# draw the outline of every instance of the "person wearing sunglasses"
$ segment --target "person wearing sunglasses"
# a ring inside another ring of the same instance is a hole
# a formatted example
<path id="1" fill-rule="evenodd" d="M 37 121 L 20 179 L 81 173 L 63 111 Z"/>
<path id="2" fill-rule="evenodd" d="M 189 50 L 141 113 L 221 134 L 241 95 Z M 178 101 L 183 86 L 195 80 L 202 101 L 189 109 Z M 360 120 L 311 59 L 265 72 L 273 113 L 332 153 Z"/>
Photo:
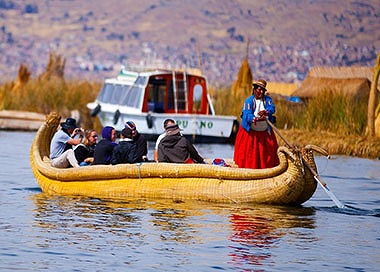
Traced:
<path id="1" fill-rule="evenodd" d="M 86 166 L 92 164 L 94 160 L 94 152 L 98 137 L 97 133 L 94 129 L 85 130 L 83 142 L 75 146 L 74 149 L 75 156 L 80 166 Z"/>

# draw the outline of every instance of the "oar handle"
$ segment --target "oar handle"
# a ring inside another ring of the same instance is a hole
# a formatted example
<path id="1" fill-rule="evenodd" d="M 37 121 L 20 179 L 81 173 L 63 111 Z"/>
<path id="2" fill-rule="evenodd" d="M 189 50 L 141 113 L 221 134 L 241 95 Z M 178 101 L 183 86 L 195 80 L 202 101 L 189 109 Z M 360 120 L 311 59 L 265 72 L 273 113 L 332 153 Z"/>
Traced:
<path id="1" fill-rule="evenodd" d="M 285 143 L 289 148 L 293 149 L 295 147 L 290 143 L 286 140 L 286 139 L 280 132 L 274 124 L 266 118 L 265 121 L 266 119 L 266 121 L 270 126 L 280 137 Z"/>

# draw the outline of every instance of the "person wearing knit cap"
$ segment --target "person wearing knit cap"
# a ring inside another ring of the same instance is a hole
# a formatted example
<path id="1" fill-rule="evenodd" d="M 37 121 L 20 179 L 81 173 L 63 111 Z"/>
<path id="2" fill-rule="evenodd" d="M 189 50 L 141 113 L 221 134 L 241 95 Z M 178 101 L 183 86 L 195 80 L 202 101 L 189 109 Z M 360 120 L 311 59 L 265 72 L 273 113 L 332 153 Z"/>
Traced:
<path id="1" fill-rule="evenodd" d="M 137 153 L 139 158 L 139 162 L 144 162 L 148 161 L 147 152 L 148 154 L 148 147 L 146 138 L 141 134 L 138 132 L 135 123 L 132 121 L 128 121 L 125 123 L 125 127 L 131 129 L 132 133 L 133 139 L 136 143 L 137 149 Z"/>
<path id="2" fill-rule="evenodd" d="M 205 163 L 203 158 L 199 154 L 198 152 L 188 139 L 181 134 L 181 130 L 177 124 L 166 127 L 166 133 L 165 137 L 163 137 L 158 146 L 158 162 L 184 163 Z"/>
<path id="3" fill-rule="evenodd" d="M 94 160 L 93 164 L 95 165 L 104 164 L 110 164 L 113 150 L 116 145 L 117 145 L 115 141 L 116 141 L 117 136 L 116 131 L 113 127 L 109 126 L 105 126 L 102 130 L 101 134 L 102 138 L 97 144 L 94 151 Z"/>
<path id="4" fill-rule="evenodd" d="M 275 118 L 273 115 L 275 112 L 275 106 L 271 97 L 265 94 L 267 82 L 263 79 L 260 79 L 252 82 L 252 95 L 245 100 L 243 107 L 241 116 L 242 120 L 235 140 L 234 153 L 234 162 L 241 168 L 251 168 L 255 169 L 270 168 L 279 165 L 279 159 L 277 153 L 278 145 L 275 134 L 267 123 L 267 119 L 273 123 L 275 122 Z"/>
<path id="5" fill-rule="evenodd" d="M 133 163 L 140 162 L 137 152 L 137 147 L 136 143 L 133 139 L 132 129 L 125 127 L 121 132 L 119 143 L 113 150 L 111 161 L 111 164 L 115 165 L 116 164 L 129 163 Z"/>

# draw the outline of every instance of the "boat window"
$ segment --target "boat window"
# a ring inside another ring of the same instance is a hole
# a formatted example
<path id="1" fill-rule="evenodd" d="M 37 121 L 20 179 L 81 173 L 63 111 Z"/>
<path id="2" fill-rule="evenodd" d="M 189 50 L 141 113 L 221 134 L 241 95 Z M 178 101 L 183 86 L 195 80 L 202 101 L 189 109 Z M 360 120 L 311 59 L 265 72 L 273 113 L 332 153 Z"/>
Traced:
<path id="1" fill-rule="evenodd" d="M 138 108 L 140 104 L 141 99 L 141 95 L 142 89 L 139 87 L 134 85 L 134 86 L 127 85 L 115 84 L 106 83 L 103 87 L 97 99 L 102 102 L 107 103 L 119 105 L 123 105 Z"/>
<path id="2" fill-rule="evenodd" d="M 174 98 L 173 83 L 171 80 L 169 84 L 168 97 L 168 104 L 167 106 L 168 110 L 174 110 Z"/>
<path id="3" fill-rule="evenodd" d="M 165 105 L 166 85 L 166 80 L 162 79 L 156 80 L 158 79 L 154 79 L 149 82 L 148 87 L 148 110 L 153 111 L 159 113 L 163 113 L 165 110 L 164 103 Z"/>
<path id="4" fill-rule="evenodd" d="M 114 85 L 105 83 L 103 87 L 97 98 L 99 101 L 103 102 L 108 103 L 108 101 L 110 101 L 112 96 Z"/>
<path id="5" fill-rule="evenodd" d="M 148 77 L 144 76 L 138 76 L 138 78 L 136 80 L 134 84 L 137 85 L 141 85 L 145 86 L 147 83 Z"/>
<path id="6" fill-rule="evenodd" d="M 200 112 L 201 110 L 201 104 L 202 92 L 203 90 L 201 85 L 200 84 L 196 84 L 194 87 L 193 94 L 193 112 Z"/>
<path id="7" fill-rule="evenodd" d="M 136 86 L 132 86 L 132 87 L 125 90 L 125 95 L 123 100 L 121 101 L 120 101 L 122 105 L 130 106 L 131 107 L 138 108 L 140 104 L 140 102 L 142 90 L 140 87 Z"/>
<path id="8" fill-rule="evenodd" d="M 114 87 L 112 94 L 111 99 L 109 103 L 114 104 L 119 104 L 120 102 L 121 97 L 123 93 L 123 86 L 118 84 L 117 83 Z"/>
<path id="9" fill-rule="evenodd" d="M 184 80 L 183 82 L 182 80 L 178 82 L 177 91 L 177 110 L 183 111 L 181 110 L 188 110 L 186 109 L 187 101 L 187 95 L 186 91 L 184 87 Z"/>

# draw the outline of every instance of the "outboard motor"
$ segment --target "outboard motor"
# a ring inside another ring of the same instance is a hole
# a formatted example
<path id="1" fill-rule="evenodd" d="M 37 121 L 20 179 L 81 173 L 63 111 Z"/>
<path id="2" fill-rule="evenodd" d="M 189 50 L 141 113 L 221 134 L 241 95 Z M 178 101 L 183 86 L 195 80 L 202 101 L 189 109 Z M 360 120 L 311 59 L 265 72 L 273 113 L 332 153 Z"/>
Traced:
<path id="1" fill-rule="evenodd" d="M 91 117 L 95 117 L 101 110 L 101 106 L 99 103 L 91 112 L 91 114 L 90 112 Z"/>
<path id="2" fill-rule="evenodd" d="M 115 112 L 113 120 L 114 125 L 116 125 L 118 121 L 121 114 L 118 108 Z"/>

